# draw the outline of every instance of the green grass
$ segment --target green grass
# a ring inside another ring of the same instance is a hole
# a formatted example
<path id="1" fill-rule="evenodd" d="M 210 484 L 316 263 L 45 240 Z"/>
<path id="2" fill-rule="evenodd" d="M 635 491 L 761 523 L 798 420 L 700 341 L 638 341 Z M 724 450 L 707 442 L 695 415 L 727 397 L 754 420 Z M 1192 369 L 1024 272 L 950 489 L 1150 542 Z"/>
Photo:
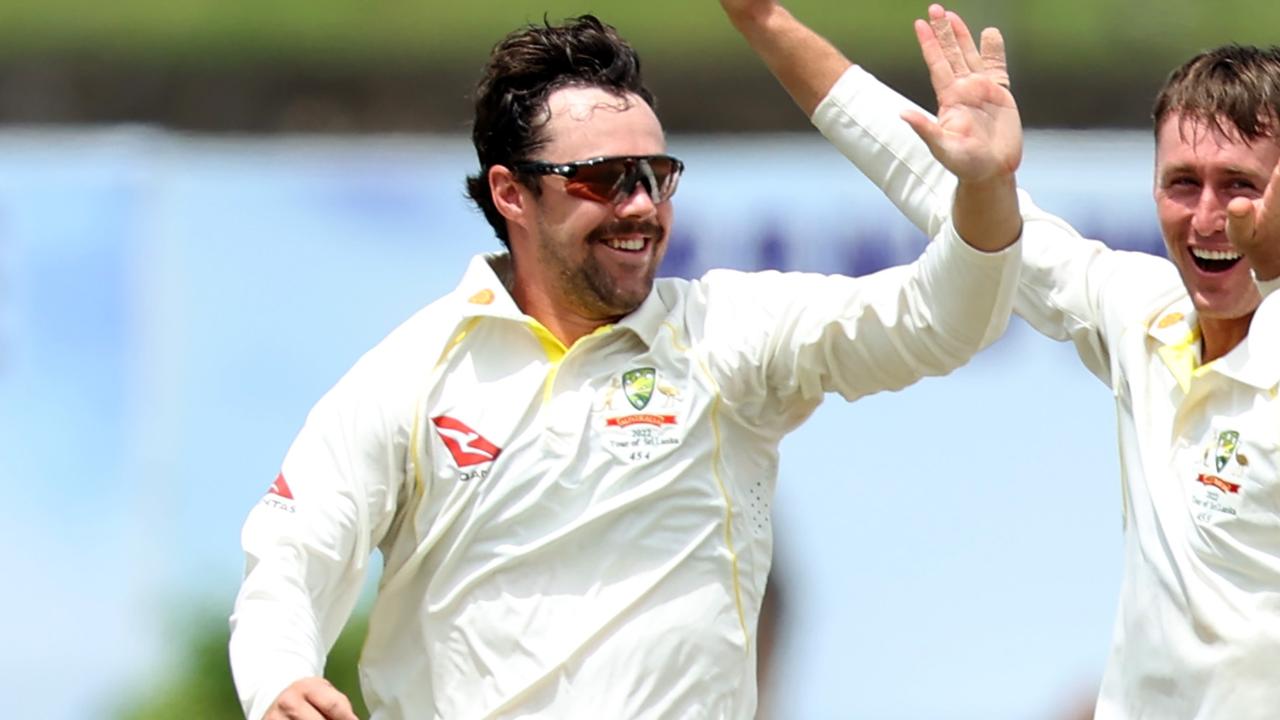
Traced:
<path id="1" fill-rule="evenodd" d="M 151 682 L 107 701 L 110 708 L 104 708 L 105 713 L 119 720 L 174 720 L 180 718 L 199 720 L 242 720 L 243 714 L 238 702 L 227 657 L 228 627 L 224 612 L 205 609 L 187 612 L 180 617 L 172 634 L 175 654 L 162 677 L 149 678 Z M 359 612 L 343 631 L 328 658 L 325 675 L 336 687 L 350 698 L 359 718 L 369 716 L 360 694 L 357 661 L 367 630 L 367 617 Z"/>
<path id="2" fill-rule="evenodd" d="M 46 0 L 0 5 L 0 56 L 79 54 L 131 56 L 172 62 L 220 64 L 271 61 L 352 66 L 418 65 L 442 62 L 478 64 L 496 39 L 520 23 L 548 16 L 554 20 L 592 10 L 618 27 L 648 56 L 674 63 L 690 59 L 733 61 L 747 52 L 713 0 L 535 0 L 482 0 L 470 2 L 387 0 L 272 0 L 263 3 L 238 0 L 120 0 L 110 3 L 86 3 L 81 0 Z M 1183 0 L 1078 0 L 1072 3 L 1024 2 L 1020 0 L 966 0 L 954 6 L 975 25 L 996 24 L 1006 30 L 1014 63 L 1053 65 L 1065 63 L 1087 69 L 1150 64 L 1162 68 L 1200 48 L 1229 41 L 1274 43 L 1280 22 L 1280 3 L 1262 0 L 1210 2 Z M 839 0 L 791 0 L 786 6 L 856 58 L 869 57 L 892 64 L 917 61 L 910 20 L 924 11 L 925 5 Z"/>

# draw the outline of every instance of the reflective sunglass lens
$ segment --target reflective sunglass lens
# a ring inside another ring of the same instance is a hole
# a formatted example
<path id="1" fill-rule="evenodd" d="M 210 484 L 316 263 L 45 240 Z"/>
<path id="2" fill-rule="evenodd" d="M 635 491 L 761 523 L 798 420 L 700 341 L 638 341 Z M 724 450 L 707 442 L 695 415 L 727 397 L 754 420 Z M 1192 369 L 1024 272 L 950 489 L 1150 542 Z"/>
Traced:
<path id="1" fill-rule="evenodd" d="M 580 166 L 566 185 L 566 189 L 575 194 L 601 202 L 614 202 L 616 197 L 623 191 L 622 185 L 627 178 L 627 163 L 622 159 L 613 159 L 591 165 Z"/>
<path id="2" fill-rule="evenodd" d="M 674 191 L 678 176 L 677 165 L 673 159 L 665 157 L 657 157 L 642 162 L 640 168 L 641 176 L 651 197 L 658 203 L 670 198 Z"/>
<path id="3" fill-rule="evenodd" d="M 633 194 L 637 183 L 642 183 L 653 201 L 658 204 L 671 197 L 674 192 L 679 176 L 679 163 L 672 158 L 659 156 L 655 157 L 627 157 L 611 158 L 577 166 L 572 175 L 566 179 L 566 191 L 576 196 L 599 202 L 616 204 L 624 201 Z"/>

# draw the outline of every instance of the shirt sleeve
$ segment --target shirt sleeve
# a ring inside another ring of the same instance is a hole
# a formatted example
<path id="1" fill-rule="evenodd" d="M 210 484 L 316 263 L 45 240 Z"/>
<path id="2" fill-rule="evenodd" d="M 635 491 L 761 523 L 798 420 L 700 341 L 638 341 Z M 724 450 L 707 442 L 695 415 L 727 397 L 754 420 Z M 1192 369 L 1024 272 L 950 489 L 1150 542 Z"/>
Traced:
<path id="1" fill-rule="evenodd" d="M 975 353 L 995 341 L 1004 331 L 1011 313 L 1021 251 L 1020 242 L 996 253 L 983 253 L 966 244 L 948 223 L 915 263 L 848 280 L 852 292 L 826 307 L 843 307 L 832 322 L 807 309 L 824 307 L 807 301 L 784 332 L 792 340 L 773 361 L 772 381 L 785 392 L 795 389 L 803 398 L 834 390 L 849 399 L 884 390 L 898 390 L 926 376 L 944 375 L 968 362 Z"/>
<path id="2" fill-rule="evenodd" d="M 945 374 L 966 363 L 977 351 L 994 341 L 1004 331 L 1010 314 L 1020 258 L 1020 242 L 995 253 L 983 253 L 967 245 L 947 226 L 915 262 L 860 277 L 798 273 L 713 271 L 703 279 L 700 291 L 706 298 L 710 357 L 733 408 L 762 423 L 779 422 L 785 432 L 800 422 L 829 391 L 850 400 L 879 391 L 900 389 L 925 376 Z"/>
<path id="3" fill-rule="evenodd" d="M 1104 339 L 1108 316 L 1124 323 L 1131 319 L 1129 305 L 1141 302 L 1142 294 L 1135 289 L 1150 282 L 1158 295 L 1168 286 L 1170 264 L 1148 255 L 1112 251 L 1100 242 L 1083 239 L 1068 223 L 1036 207 L 1024 190 L 1019 192 L 1020 211 L 1023 217 L 1021 278 L 1018 283 L 1014 311 L 1042 333 L 1057 340 L 1071 340 L 1088 368 L 1107 383 L 1111 379 L 1110 358 Z M 847 70 L 814 112 L 813 124 L 887 196 L 911 222 L 931 236 L 956 233 L 949 220 L 956 181 L 901 118 L 904 110 L 924 111 L 856 65 Z"/>
<path id="4" fill-rule="evenodd" d="M 927 146 L 901 117 L 903 111 L 912 110 L 929 114 L 855 64 L 846 71 L 816 108 L 811 120 L 817 129 L 870 180 L 876 184 L 905 217 L 930 237 L 937 236 L 950 212 L 956 184 L 956 178 L 933 157 Z"/>
<path id="5" fill-rule="evenodd" d="M 1086 239 L 1063 220 L 1036 207 L 1027 193 L 1019 191 L 1023 219 L 1023 263 L 1014 304 L 1015 313 L 1044 335 L 1060 341 L 1071 341 L 1084 364 L 1099 379 L 1111 386 L 1116 373 L 1108 338 L 1115 338 L 1131 326 L 1144 324 L 1161 302 L 1173 301 L 1182 285 L 1171 262 L 1145 253 L 1113 250 L 1100 241 Z"/>
<path id="6" fill-rule="evenodd" d="M 230 661 L 240 701 L 249 720 L 261 718 L 279 693 L 296 680 L 322 674 L 327 655 L 358 600 L 372 548 L 385 533 L 396 506 L 396 497 L 404 478 L 408 433 L 405 420 L 414 409 L 381 387 L 385 384 L 366 357 L 314 407 L 284 459 L 282 473 L 272 491 L 250 513 L 241 533 L 247 566 L 231 620 Z"/>

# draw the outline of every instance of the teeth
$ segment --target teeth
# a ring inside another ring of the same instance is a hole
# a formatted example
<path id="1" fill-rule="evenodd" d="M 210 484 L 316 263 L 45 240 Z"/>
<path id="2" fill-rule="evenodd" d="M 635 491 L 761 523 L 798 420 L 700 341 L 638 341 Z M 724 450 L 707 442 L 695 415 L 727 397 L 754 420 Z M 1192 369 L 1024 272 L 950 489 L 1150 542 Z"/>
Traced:
<path id="1" fill-rule="evenodd" d="M 612 238 L 606 239 L 606 244 L 613 249 L 629 251 L 638 251 L 644 249 L 645 241 L 643 238 L 630 238 L 626 239 Z"/>
<path id="2" fill-rule="evenodd" d="M 1190 252 L 1196 257 L 1203 260 L 1220 261 L 1229 261 L 1238 259 L 1243 256 L 1240 253 L 1228 250 L 1211 250 L 1193 247 Z"/>

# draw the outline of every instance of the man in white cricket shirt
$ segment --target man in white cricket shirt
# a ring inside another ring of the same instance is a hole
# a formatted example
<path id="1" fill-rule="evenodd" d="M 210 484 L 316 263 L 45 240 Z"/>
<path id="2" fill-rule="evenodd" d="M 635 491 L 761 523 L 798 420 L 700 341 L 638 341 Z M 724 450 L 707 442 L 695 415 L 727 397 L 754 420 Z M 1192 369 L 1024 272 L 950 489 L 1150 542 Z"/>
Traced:
<path id="1" fill-rule="evenodd" d="M 1063 221 L 1039 210 L 1023 194 L 1023 265 L 1014 310 L 1048 337 L 1074 342 L 1083 363 L 1115 393 L 1122 467 L 1125 571 L 1111 655 L 1097 702 L 1096 718 L 1264 720 L 1280 716 L 1280 387 L 1280 302 L 1273 293 L 1280 278 L 1280 50 L 1226 46 L 1198 54 L 1170 75 L 1154 106 L 1156 149 L 1154 197 L 1169 259 L 1110 250 L 1101 243 L 1082 239 Z M 915 26 L 939 97 L 938 122 L 856 66 L 771 0 L 721 0 L 731 19 L 821 130 L 922 229 L 945 234 L 956 182 L 929 152 L 975 113 L 1016 116 L 998 31 L 986 30 L 979 50 L 961 19 L 937 6 Z M 1004 156 L 1017 128 L 996 124 L 1003 137 L 986 146 L 992 159 Z"/>
<path id="2" fill-rule="evenodd" d="M 587 15 L 557 26 L 535 25 L 516 31 L 495 47 L 478 88 L 473 136 L 481 169 L 467 187 L 508 251 L 475 258 L 455 291 L 426 307 L 363 357 L 311 411 L 267 497 L 251 511 L 242 535 L 248 563 L 233 615 L 230 654 L 236 685 L 248 718 L 354 718 L 348 700 L 321 678 L 326 653 L 352 611 L 373 550 L 380 550 L 384 567 L 361 663 L 363 694 L 377 720 L 440 718 L 753 718 L 756 706 L 756 626 L 772 551 L 770 515 L 781 438 L 804 420 L 830 391 L 852 399 L 951 371 L 1004 330 L 1016 284 L 1021 220 L 1008 173 L 975 150 L 994 132 L 981 121 L 939 145 L 943 161 L 960 176 L 959 191 L 1005 211 L 957 218 L 915 263 L 859 278 L 805 274 L 713 272 L 696 281 L 653 279 L 667 246 L 682 163 L 670 156 L 634 51 L 607 25 Z"/>

